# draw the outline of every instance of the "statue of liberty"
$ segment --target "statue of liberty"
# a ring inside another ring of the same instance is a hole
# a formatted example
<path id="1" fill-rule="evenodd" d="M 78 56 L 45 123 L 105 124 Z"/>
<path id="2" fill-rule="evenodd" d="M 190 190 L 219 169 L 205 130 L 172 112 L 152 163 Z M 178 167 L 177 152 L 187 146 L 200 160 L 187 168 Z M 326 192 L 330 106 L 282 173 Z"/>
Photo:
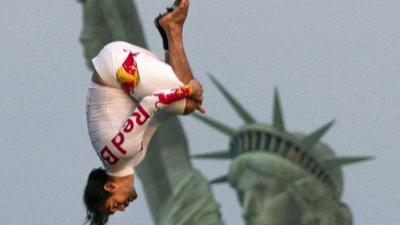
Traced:
<path id="1" fill-rule="evenodd" d="M 272 125 L 257 122 L 222 85 L 211 75 L 212 80 L 244 121 L 244 125 L 238 129 L 234 129 L 208 117 L 197 115 L 198 119 L 229 136 L 231 139 L 227 150 L 208 154 L 194 155 L 198 158 L 221 159 L 232 160 L 228 174 L 212 180 L 212 184 L 227 182 L 235 189 L 242 208 L 244 220 L 248 225 L 296 225 L 337 224 L 352 225 L 351 211 L 347 205 L 340 200 L 343 188 L 342 166 L 348 164 L 368 159 L 368 157 L 337 157 L 331 148 L 319 141 L 333 123 L 329 123 L 309 134 L 289 132 L 285 127 L 280 105 L 278 91 L 275 91 Z M 163 123 L 151 141 L 146 159 L 136 171 L 145 187 L 145 195 L 155 224 L 164 225 L 216 225 L 223 224 L 218 205 L 215 201 L 208 182 L 191 164 L 187 142 L 182 128 L 178 119 L 175 117 Z M 84 47 L 87 64 L 92 69 L 90 61 L 106 43 L 117 40 L 127 41 L 143 47 L 147 47 L 137 10 L 132 0 L 82 0 L 84 20 L 80 40 Z"/>
<path id="2" fill-rule="evenodd" d="M 221 159 L 232 160 L 228 174 L 214 179 L 210 183 L 219 183 L 228 182 L 236 191 L 242 210 L 242 214 L 247 225 L 270 225 L 281 224 L 322 225 L 337 224 L 352 225 L 351 211 L 347 205 L 340 200 L 343 189 L 343 177 L 342 166 L 369 159 L 370 157 L 337 157 L 331 148 L 320 140 L 332 125 L 333 121 L 326 124 L 309 134 L 289 132 L 285 126 L 278 92 L 275 88 L 272 125 L 257 122 L 223 86 L 210 74 L 211 79 L 245 123 L 239 129 L 235 129 L 213 119 L 197 114 L 198 119 L 230 137 L 229 147 L 224 151 L 213 152 L 194 156 L 196 158 Z"/>

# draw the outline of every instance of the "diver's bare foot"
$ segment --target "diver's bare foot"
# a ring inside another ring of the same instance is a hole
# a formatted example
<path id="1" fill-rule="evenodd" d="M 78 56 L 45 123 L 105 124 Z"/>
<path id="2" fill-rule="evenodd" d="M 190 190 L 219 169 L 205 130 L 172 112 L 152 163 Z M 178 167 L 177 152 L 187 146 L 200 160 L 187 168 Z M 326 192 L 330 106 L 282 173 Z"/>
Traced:
<path id="1" fill-rule="evenodd" d="M 172 31 L 181 31 L 182 29 L 188 13 L 189 5 L 189 0 L 177 0 L 174 4 L 174 8 L 167 10 L 169 11 L 160 17 L 158 19 L 157 17 L 156 26 L 159 25 L 166 33 L 170 33 Z"/>

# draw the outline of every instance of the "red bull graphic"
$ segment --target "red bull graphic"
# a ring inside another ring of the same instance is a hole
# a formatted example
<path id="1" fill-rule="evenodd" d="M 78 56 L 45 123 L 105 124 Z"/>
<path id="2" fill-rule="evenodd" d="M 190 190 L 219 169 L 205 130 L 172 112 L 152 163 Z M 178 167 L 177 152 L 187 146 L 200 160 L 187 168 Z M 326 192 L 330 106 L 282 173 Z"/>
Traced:
<path id="1" fill-rule="evenodd" d="M 138 85 L 139 80 L 139 76 L 137 66 L 137 62 L 136 64 L 135 57 L 140 53 L 135 53 L 129 52 L 128 56 L 127 57 L 120 68 L 117 70 L 116 75 L 117 79 L 121 85 L 121 87 L 124 91 L 128 93 L 132 93 L 134 92 L 134 88 Z"/>
<path id="2" fill-rule="evenodd" d="M 110 142 L 104 147 L 100 153 L 100 156 L 103 161 L 104 162 L 111 166 L 116 164 L 119 162 L 120 158 L 127 154 L 128 152 L 127 148 L 122 146 L 125 142 L 126 136 L 138 129 L 141 126 L 145 126 L 145 123 L 150 120 L 150 115 L 140 104 L 134 111 L 130 116 L 130 117 L 125 123 L 122 127 L 122 130 L 117 133 Z M 139 152 L 143 151 L 143 143 L 141 140 L 138 147 Z M 137 149 L 132 149 L 135 150 Z"/>
<path id="3" fill-rule="evenodd" d="M 159 108 L 157 105 L 157 103 L 160 103 L 168 105 L 177 100 L 182 99 L 189 96 L 190 95 L 192 91 L 190 87 L 188 86 L 181 86 L 181 87 L 174 89 L 169 90 L 169 92 L 163 92 L 155 93 L 152 95 L 158 96 L 159 100 L 158 101 L 156 104 L 156 107 Z"/>

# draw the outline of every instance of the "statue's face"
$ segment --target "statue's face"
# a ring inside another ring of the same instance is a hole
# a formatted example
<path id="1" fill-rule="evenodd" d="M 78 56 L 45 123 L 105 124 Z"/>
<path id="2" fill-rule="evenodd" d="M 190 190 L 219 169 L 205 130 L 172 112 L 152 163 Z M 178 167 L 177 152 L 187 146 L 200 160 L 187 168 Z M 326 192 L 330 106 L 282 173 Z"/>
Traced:
<path id="1" fill-rule="evenodd" d="M 296 224 L 301 220 L 301 209 L 292 194 L 287 191 L 287 185 L 278 178 L 273 176 L 267 178 L 249 170 L 243 173 L 237 184 L 236 189 L 242 208 L 242 213 L 246 223 L 246 225 L 257 225 Z"/>
<path id="2" fill-rule="evenodd" d="M 230 168 L 229 175 L 229 181 L 231 185 L 237 192 L 242 208 L 242 215 L 247 225 L 292 225 L 311 224 L 315 225 L 322 224 L 336 224 L 351 225 L 351 214 L 347 207 L 333 198 L 329 189 L 315 177 L 310 174 L 293 163 L 274 154 L 258 153 L 247 153 L 235 159 Z"/>

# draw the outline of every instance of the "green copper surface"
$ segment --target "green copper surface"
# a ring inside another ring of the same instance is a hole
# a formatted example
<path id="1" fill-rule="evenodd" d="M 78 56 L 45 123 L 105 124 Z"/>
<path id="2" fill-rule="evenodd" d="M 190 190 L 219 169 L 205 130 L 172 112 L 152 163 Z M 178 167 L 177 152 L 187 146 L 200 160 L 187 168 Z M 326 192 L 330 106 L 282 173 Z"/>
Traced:
<path id="1" fill-rule="evenodd" d="M 284 125 L 284 121 L 277 87 L 274 91 L 273 116 L 272 125 L 256 122 L 250 124 L 246 123 L 235 130 L 231 127 L 229 133 L 231 138 L 228 151 L 211 152 L 194 156 L 198 158 L 207 159 L 232 159 L 228 175 L 223 175 L 210 181 L 215 184 L 228 182 L 236 191 L 242 208 L 243 217 L 247 225 L 274 225 L 278 224 L 293 225 L 322 225 L 341 224 L 348 225 L 352 224 L 351 210 L 340 200 L 343 189 L 343 174 L 341 166 L 370 159 L 370 157 L 337 157 L 332 149 L 320 140 L 332 126 L 334 121 L 327 123 L 310 134 L 287 131 Z M 218 127 L 225 127 L 223 123 L 207 117 L 207 124 L 214 128 L 218 123 Z M 228 101 L 240 105 L 237 100 L 233 99 Z M 231 96 L 228 92 L 224 88 L 224 95 Z M 220 85 L 213 76 L 214 83 Z M 216 129 L 222 132 L 224 129 Z"/>
<path id="2" fill-rule="evenodd" d="M 219 83 L 211 73 L 208 73 L 208 75 L 212 81 L 216 86 L 220 92 L 221 92 L 228 102 L 239 115 L 246 124 L 250 124 L 255 122 L 255 120 L 234 97 L 225 89 L 221 83 Z"/>
<path id="3" fill-rule="evenodd" d="M 120 40 L 129 42 L 143 47 L 147 46 L 137 11 L 133 1 L 131 0 L 120 0 L 116 1 L 104 0 L 87 0 L 82 1 L 83 9 L 83 26 L 80 37 L 80 40 L 84 48 L 84 54 L 86 59 L 86 63 L 89 68 L 93 70 L 93 66 L 91 60 L 100 50 L 103 46 L 112 41 Z"/>
<path id="4" fill-rule="evenodd" d="M 282 113 L 280 100 L 279 93 L 277 88 L 274 88 L 274 98 L 273 117 L 273 121 L 272 123 L 275 128 L 281 131 L 284 131 L 285 129 L 283 115 Z"/>
<path id="5" fill-rule="evenodd" d="M 330 122 L 321 127 L 302 139 L 302 142 L 307 146 L 311 147 L 320 141 L 321 137 L 329 130 L 334 123 L 334 120 Z"/>
<path id="6" fill-rule="evenodd" d="M 221 132 L 226 135 L 231 136 L 235 134 L 236 133 L 235 129 L 232 128 L 211 118 L 207 116 L 202 115 L 198 113 L 194 113 L 193 115 L 197 118 L 215 129 L 219 130 Z"/>

